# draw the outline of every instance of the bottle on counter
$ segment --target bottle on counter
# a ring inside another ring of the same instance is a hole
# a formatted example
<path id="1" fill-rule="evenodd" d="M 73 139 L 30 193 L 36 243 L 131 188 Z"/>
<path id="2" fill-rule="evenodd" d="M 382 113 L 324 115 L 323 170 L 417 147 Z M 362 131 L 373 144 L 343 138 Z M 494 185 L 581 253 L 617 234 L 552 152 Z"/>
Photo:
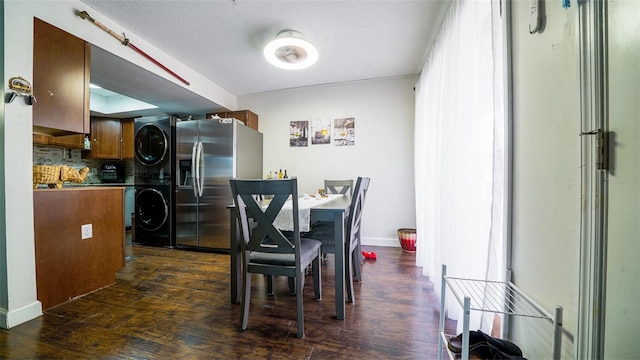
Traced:
<path id="1" fill-rule="evenodd" d="M 84 144 L 83 146 L 85 150 L 90 150 L 91 148 L 91 144 L 88 135 L 85 135 L 84 140 Z"/>
<path id="2" fill-rule="evenodd" d="M 288 178 L 287 171 L 285 168 L 284 176 L 283 176 L 286 180 Z"/>
<path id="3" fill-rule="evenodd" d="M 270 170 L 269 172 L 266 176 L 266 179 L 272 179 L 272 174 Z"/>
<path id="4" fill-rule="evenodd" d="M 281 168 L 278 173 L 278 179 L 283 179 L 283 175 L 284 176 Z"/>

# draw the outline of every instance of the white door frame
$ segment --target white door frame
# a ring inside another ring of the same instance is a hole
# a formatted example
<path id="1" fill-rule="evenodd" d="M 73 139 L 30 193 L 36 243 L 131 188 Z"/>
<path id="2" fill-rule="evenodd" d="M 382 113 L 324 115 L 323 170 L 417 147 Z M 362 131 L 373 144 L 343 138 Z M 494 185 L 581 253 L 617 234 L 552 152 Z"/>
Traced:
<path id="1" fill-rule="evenodd" d="M 607 170 L 596 168 L 596 137 L 589 135 L 581 135 L 581 167 L 582 191 L 579 286 L 578 315 L 577 334 L 575 344 L 575 353 L 577 359 L 601 359 L 604 355 L 604 316 L 606 288 L 606 249 L 607 233 L 606 224 L 608 196 L 607 189 Z M 607 135 L 606 108 L 607 83 L 606 74 L 606 0 L 601 1 L 586 1 L 580 5 L 579 16 L 580 51 L 581 133 L 587 133 L 601 128 Z"/>

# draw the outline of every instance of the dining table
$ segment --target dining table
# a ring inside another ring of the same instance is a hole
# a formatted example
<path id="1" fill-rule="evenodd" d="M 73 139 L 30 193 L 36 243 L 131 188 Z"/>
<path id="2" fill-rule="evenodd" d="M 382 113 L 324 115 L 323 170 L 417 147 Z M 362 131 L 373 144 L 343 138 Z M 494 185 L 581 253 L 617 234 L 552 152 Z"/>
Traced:
<path id="1" fill-rule="evenodd" d="M 335 238 L 335 258 L 334 262 L 335 270 L 335 300 L 336 318 L 344 321 L 345 313 L 345 235 L 345 223 L 349 214 L 351 195 L 328 195 L 330 198 L 319 199 L 315 201 L 311 198 L 304 197 L 299 199 L 299 212 L 308 211 L 308 217 L 304 216 L 300 217 L 303 222 L 301 229 L 308 229 L 310 225 L 320 221 L 333 223 Z M 230 237 L 230 267 L 231 285 L 230 294 L 232 303 L 237 305 L 240 301 L 242 283 L 241 236 L 238 220 L 237 211 L 234 205 L 229 205 Z"/>

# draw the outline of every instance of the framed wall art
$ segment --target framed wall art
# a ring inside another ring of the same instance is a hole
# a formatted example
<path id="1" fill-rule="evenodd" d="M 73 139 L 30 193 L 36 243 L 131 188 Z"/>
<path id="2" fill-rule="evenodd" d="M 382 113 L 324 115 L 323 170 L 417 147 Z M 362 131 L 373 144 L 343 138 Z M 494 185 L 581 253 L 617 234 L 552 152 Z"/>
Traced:
<path id="1" fill-rule="evenodd" d="M 290 121 L 290 147 L 304 147 L 308 146 L 309 121 Z"/>
<path id="2" fill-rule="evenodd" d="M 331 140 L 331 120 L 317 119 L 316 120 L 312 120 L 311 125 L 310 133 L 311 139 L 311 144 L 313 145 L 330 144 Z"/>
<path id="3" fill-rule="evenodd" d="M 333 128 L 333 142 L 335 146 L 351 146 L 355 145 L 355 118 L 341 118 L 339 119 L 334 119 Z"/>

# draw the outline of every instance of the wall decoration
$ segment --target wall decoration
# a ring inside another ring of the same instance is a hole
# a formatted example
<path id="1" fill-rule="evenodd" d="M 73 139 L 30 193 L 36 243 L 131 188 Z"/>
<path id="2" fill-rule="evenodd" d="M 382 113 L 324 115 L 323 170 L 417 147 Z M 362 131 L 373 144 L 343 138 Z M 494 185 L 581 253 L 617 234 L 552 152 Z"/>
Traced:
<path id="1" fill-rule="evenodd" d="M 10 103 L 14 101 L 16 97 L 20 96 L 20 97 L 24 96 L 27 105 L 33 105 L 36 101 L 35 97 L 33 94 L 31 85 L 29 81 L 24 78 L 20 76 L 10 77 L 8 84 L 10 91 L 6 93 L 5 98 L 5 103 Z"/>
<path id="2" fill-rule="evenodd" d="M 290 147 L 304 147 L 308 146 L 308 135 L 309 121 L 290 121 Z"/>
<path id="3" fill-rule="evenodd" d="M 334 146 L 351 146 L 355 145 L 355 118 L 342 118 L 340 119 L 334 119 L 333 130 Z"/>
<path id="4" fill-rule="evenodd" d="M 311 136 L 311 144 L 313 145 L 326 144 L 330 144 L 331 140 L 331 131 L 330 133 L 331 125 L 331 121 L 329 120 L 317 119 L 312 121 L 310 134 Z"/>

